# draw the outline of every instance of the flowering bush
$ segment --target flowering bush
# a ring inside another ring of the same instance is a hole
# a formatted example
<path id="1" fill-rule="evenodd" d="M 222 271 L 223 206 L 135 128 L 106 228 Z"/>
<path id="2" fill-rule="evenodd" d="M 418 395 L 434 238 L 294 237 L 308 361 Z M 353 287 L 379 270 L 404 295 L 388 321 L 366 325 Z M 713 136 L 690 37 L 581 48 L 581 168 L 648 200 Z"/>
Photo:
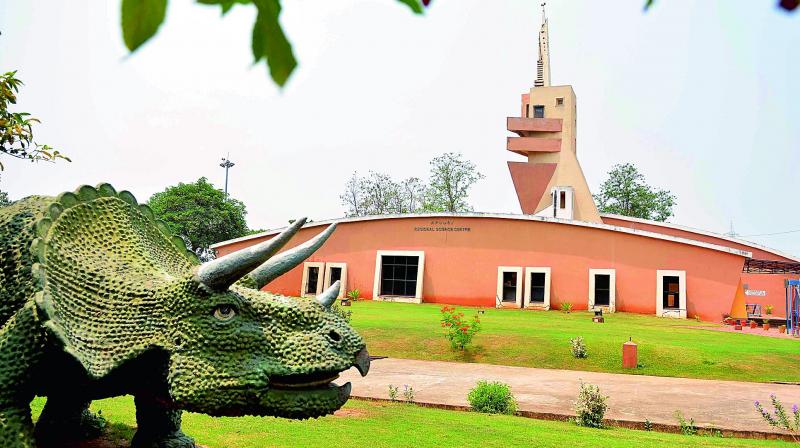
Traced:
<path id="1" fill-rule="evenodd" d="M 480 330 L 480 319 L 478 315 L 473 316 L 471 322 L 464 321 L 464 312 L 456 312 L 455 307 L 449 306 L 445 306 L 441 308 L 441 325 L 445 330 L 445 336 L 449 341 L 453 350 L 458 349 L 463 351 L 471 342 L 473 338 Z"/>
<path id="2" fill-rule="evenodd" d="M 575 338 L 570 339 L 571 348 L 572 354 L 575 358 L 586 358 L 588 355 L 586 346 L 582 337 L 578 336 Z"/>
<path id="3" fill-rule="evenodd" d="M 783 405 L 774 393 L 770 397 L 773 408 L 772 414 L 762 407 L 759 401 L 755 401 L 755 408 L 761 415 L 766 422 L 772 426 L 778 428 L 791 432 L 794 439 L 797 440 L 796 434 L 800 431 L 800 410 L 797 404 L 792 405 L 791 414 L 787 413 Z"/>
<path id="4" fill-rule="evenodd" d="M 606 401 L 608 397 L 602 395 L 598 386 L 581 382 L 578 399 L 575 403 L 575 407 L 576 415 L 575 422 L 580 426 L 599 428 L 604 428 L 603 420 L 607 407 Z"/>
<path id="5" fill-rule="evenodd" d="M 484 380 L 480 380 L 475 387 L 469 393 L 467 398 L 473 410 L 484 413 L 497 414 L 504 414 L 511 415 L 515 413 L 517 409 L 517 403 L 508 385 L 501 382 L 488 382 Z"/>

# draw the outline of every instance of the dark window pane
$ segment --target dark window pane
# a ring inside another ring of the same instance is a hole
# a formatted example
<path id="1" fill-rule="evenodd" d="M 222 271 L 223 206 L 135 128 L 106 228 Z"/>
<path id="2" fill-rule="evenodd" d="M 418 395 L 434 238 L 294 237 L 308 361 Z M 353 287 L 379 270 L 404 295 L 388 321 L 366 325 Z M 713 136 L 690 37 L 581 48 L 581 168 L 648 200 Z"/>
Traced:
<path id="1" fill-rule="evenodd" d="M 595 297 L 594 304 L 598 306 L 610 306 L 610 275 L 604 274 L 596 274 L 595 277 Z"/>
<path id="2" fill-rule="evenodd" d="M 664 309 L 680 309 L 680 279 L 676 276 L 664 276 L 662 281 L 663 293 L 663 302 L 662 304 Z"/>
<path id="3" fill-rule="evenodd" d="M 516 301 L 517 283 L 517 272 L 503 272 L 503 295 L 502 300 L 505 302 L 512 302 Z"/>
<path id="4" fill-rule="evenodd" d="M 330 271 L 330 283 L 332 284 L 336 282 L 337 281 L 341 280 L 342 272 L 342 268 L 336 267 L 332 267 Z"/>
<path id="5" fill-rule="evenodd" d="M 544 118 L 544 106 L 542 105 L 535 105 L 534 108 L 534 118 Z"/>
<path id="6" fill-rule="evenodd" d="M 416 293 L 419 257 L 415 256 L 383 256 L 381 259 L 381 295 L 414 297 Z"/>
<path id="7" fill-rule="evenodd" d="M 538 302 L 543 302 L 545 297 L 545 282 L 546 274 L 539 272 L 534 272 L 530 274 L 531 276 L 531 301 Z"/>
<path id="8" fill-rule="evenodd" d="M 600 274 L 595 276 L 595 287 L 599 289 L 609 289 L 610 281 L 610 275 L 606 275 Z"/>
<path id="9" fill-rule="evenodd" d="M 308 294 L 316 294 L 317 290 L 319 269 L 318 267 L 309 267 L 308 270 L 307 285 L 305 293 Z"/>

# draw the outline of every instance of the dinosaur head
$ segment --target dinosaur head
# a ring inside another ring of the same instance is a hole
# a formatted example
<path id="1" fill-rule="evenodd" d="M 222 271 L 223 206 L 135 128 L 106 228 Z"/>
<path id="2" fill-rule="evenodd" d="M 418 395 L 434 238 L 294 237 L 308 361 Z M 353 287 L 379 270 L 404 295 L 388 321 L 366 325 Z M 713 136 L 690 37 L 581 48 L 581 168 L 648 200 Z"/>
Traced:
<path id="1" fill-rule="evenodd" d="M 351 384 L 337 385 L 333 382 L 341 372 L 354 366 L 365 376 L 369 368 L 369 359 L 363 339 L 341 318 L 317 300 L 277 296 L 245 287 L 233 286 L 224 292 L 209 291 L 201 287 L 184 289 L 191 294 L 185 294 L 173 304 L 174 326 L 170 331 L 172 345 L 167 379 L 171 398 L 179 408 L 215 415 L 268 415 L 297 418 L 314 417 L 330 413 L 341 407 L 349 396 Z M 325 295 L 336 297 L 340 285 L 334 284 L 321 298 L 326 301 Z"/>
<path id="2" fill-rule="evenodd" d="M 180 290 L 169 294 L 167 313 L 174 316 L 170 333 L 172 342 L 168 379 L 170 397 L 179 408 L 215 415 L 269 415 L 296 418 L 316 417 L 330 413 L 341 407 L 350 395 L 350 383 L 338 386 L 333 382 L 341 372 L 355 366 L 364 376 L 369 370 L 369 358 L 364 341 L 347 322 L 329 309 L 341 289 L 338 281 L 315 299 L 304 299 L 274 295 L 258 290 L 265 284 L 298 264 L 319 247 L 335 228 L 331 227 L 307 243 L 273 258 L 273 254 L 304 224 L 304 218 L 271 240 L 218 259 L 195 268 L 192 277 L 178 284 Z"/>
<path id="3" fill-rule="evenodd" d="M 117 192 L 107 183 L 96 188 L 84 186 L 74 193 L 64 193 L 50 206 L 35 227 L 37 237 L 30 247 L 38 262 L 31 268 L 41 287 L 35 298 L 44 325 L 64 344 L 64 351 L 74 357 L 92 378 L 102 378 L 121 368 L 143 368 L 134 361 L 150 351 L 165 355 L 166 396 L 161 397 L 178 408 L 215 415 L 268 415 L 298 418 L 314 417 L 330 413 L 342 406 L 350 394 L 350 384 L 339 386 L 333 383 L 339 373 L 354 366 L 365 376 L 369 368 L 369 359 L 363 339 L 330 308 L 340 291 L 339 281 L 314 299 L 286 297 L 260 291 L 266 284 L 303 262 L 325 242 L 334 230 L 334 224 L 306 243 L 278 253 L 306 222 L 302 219 L 271 239 L 201 265 L 187 251 L 180 238 L 172 237 L 146 206 L 139 205 L 129 192 Z M 148 372 L 139 372 L 142 378 L 153 378 Z"/>

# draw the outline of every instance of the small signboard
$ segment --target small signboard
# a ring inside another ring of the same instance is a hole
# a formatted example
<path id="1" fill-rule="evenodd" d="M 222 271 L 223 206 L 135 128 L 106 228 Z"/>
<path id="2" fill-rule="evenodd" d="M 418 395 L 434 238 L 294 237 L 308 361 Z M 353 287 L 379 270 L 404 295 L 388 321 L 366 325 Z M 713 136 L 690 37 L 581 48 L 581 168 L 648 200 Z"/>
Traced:
<path id="1" fill-rule="evenodd" d="M 767 295 L 765 290 L 760 290 L 746 289 L 745 291 L 745 295 L 748 296 L 754 296 L 763 297 Z"/>

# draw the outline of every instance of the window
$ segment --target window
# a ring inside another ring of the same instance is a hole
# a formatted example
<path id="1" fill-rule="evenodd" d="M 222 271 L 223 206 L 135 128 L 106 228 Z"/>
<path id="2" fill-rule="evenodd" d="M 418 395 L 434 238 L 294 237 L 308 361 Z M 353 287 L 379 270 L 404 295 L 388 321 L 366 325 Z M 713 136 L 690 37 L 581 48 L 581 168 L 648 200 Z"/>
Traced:
<path id="1" fill-rule="evenodd" d="M 594 306 L 608 306 L 610 303 L 610 275 L 604 274 L 596 274 L 595 277 L 595 295 Z"/>
<path id="2" fill-rule="evenodd" d="M 563 191 L 563 190 L 559 192 L 559 208 L 564 209 L 566 208 L 566 191 Z"/>
<path id="3" fill-rule="evenodd" d="M 685 271 L 671 270 L 657 270 L 657 278 L 656 315 L 666 317 L 686 318 L 687 314 L 686 279 Z"/>
<path id="4" fill-rule="evenodd" d="M 530 104 L 525 104 L 525 117 L 528 118 L 530 117 Z"/>
<path id="5" fill-rule="evenodd" d="M 616 307 L 616 274 L 614 269 L 589 269 L 589 301 L 588 305 L 590 310 L 602 307 L 608 312 L 614 312 Z"/>
<path id="6" fill-rule="evenodd" d="M 422 302 L 422 286 L 424 267 L 424 251 L 377 251 L 375 279 L 373 287 L 373 299 L 382 300 L 380 299 L 418 303 Z"/>
<path id="7" fill-rule="evenodd" d="M 544 118 L 544 106 L 542 105 L 535 105 L 534 108 L 534 118 Z"/>
<path id="8" fill-rule="evenodd" d="M 530 303 L 543 303 L 545 299 L 545 286 L 546 274 L 543 272 L 530 272 Z"/>
<path id="9" fill-rule="evenodd" d="M 319 268 L 317 267 L 308 267 L 308 280 L 306 286 L 305 294 L 309 294 L 313 295 L 316 294 L 318 284 Z"/>
<path id="10" fill-rule="evenodd" d="M 414 297 L 416 293 L 417 279 L 417 273 L 419 262 L 419 257 L 413 256 L 383 256 L 381 266 L 381 280 L 380 295 L 387 296 L 395 296 Z"/>
<path id="11" fill-rule="evenodd" d="M 347 264 L 340 262 L 329 262 L 325 264 L 324 289 L 328 288 L 338 280 L 340 283 L 339 298 L 343 297 L 348 286 L 347 283 Z"/>
<path id="12" fill-rule="evenodd" d="M 322 292 L 323 280 L 322 276 L 325 266 L 324 262 L 304 262 L 303 273 L 301 287 L 301 296 L 311 296 L 319 294 Z"/>
<path id="13" fill-rule="evenodd" d="M 564 98 L 562 97 L 557 97 L 556 100 L 556 106 L 563 106 L 564 102 Z"/>
<path id="14" fill-rule="evenodd" d="M 497 305 L 511 306 L 519 308 L 523 307 L 522 294 L 523 267 L 517 267 L 499 266 L 498 271 L 496 297 Z"/>
<path id="15" fill-rule="evenodd" d="M 516 302 L 517 284 L 517 272 L 503 272 L 503 289 L 502 302 Z"/>

